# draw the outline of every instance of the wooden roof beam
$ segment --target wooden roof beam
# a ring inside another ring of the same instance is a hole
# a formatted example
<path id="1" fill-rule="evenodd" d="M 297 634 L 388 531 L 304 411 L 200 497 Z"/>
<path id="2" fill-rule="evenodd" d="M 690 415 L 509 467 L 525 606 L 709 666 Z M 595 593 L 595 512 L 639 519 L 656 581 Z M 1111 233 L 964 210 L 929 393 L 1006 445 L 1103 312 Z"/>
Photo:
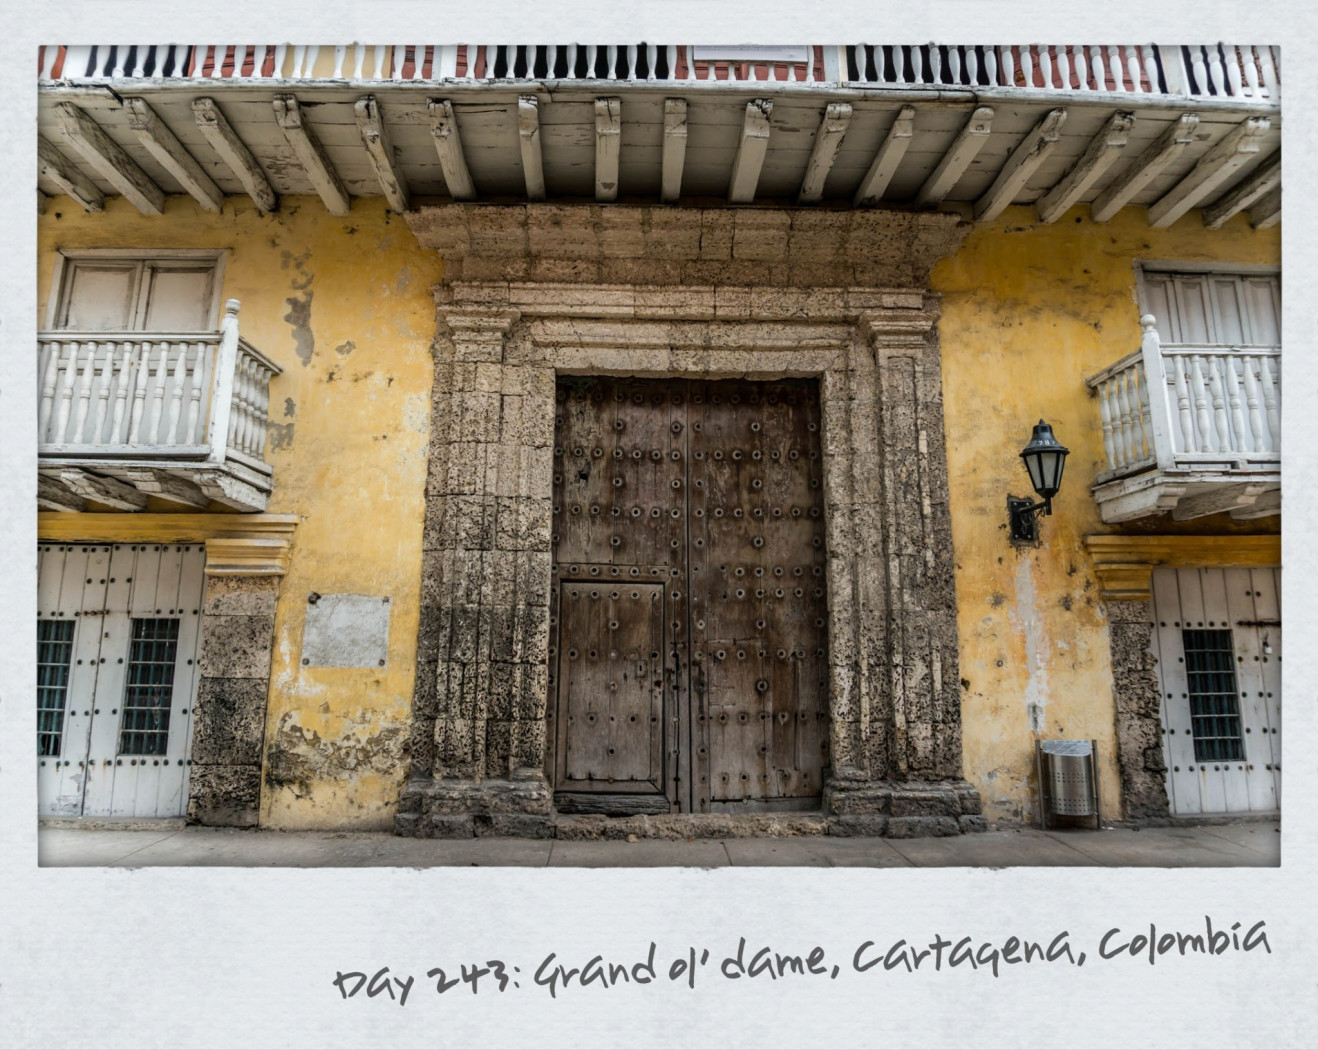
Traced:
<path id="1" fill-rule="evenodd" d="M 1281 159 L 1279 149 L 1250 175 L 1231 191 L 1202 212 L 1205 228 L 1218 229 L 1233 216 L 1256 203 L 1280 186 L 1281 174 Z"/>
<path id="2" fill-rule="evenodd" d="M 1258 138 L 1271 127 L 1270 119 L 1265 117 L 1252 117 L 1242 121 L 1204 155 L 1190 172 L 1174 187 L 1148 209 L 1148 220 L 1151 227 L 1160 228 L 1170 226 L 1192 208 L 1209 197 L 1257 154 L 1259 147 Z"/>
<path id="3" fill-rule="evenodd" d="M 761 170 L 765 159 L 771 128 L 772 101 L 768 99 L 755 99 L 747 103 L 736 157 L 733 165 L 728 196 L 729 203 L 753 203 Z"/>
<path id="4" fill-rule="evenodd" d="M 1091 219 L 1096 222 L 1106 222 L 1128 203 L 1155 177 L 1174 161 L 1193 140 L 1199 119 L 1197 115 L 1187 113 L 1181 115 L 1151 144 L 1091 203 Z"/>
<path id="5" fill-rule="evenodd" d="M 835 159 L 852 114 L 852 105 L 843 101 L 827 104 L 820 123 L 798 196 L 798 203 L 815 203 L 821 199 L 826 179 Z"/>
<path id="6" fill-rule="evenodd" d="M 132 486 L 113 478 L 91 474 L 79 469 L 65 467 L 58 471 L 59 480 L 76 494 L 86 499 L 123 511 L 140 511 L 146 506 L 147 497 Z"/>
<path id="7" fill-rule="evenodd" d="M 72 145 L 92 167 L 139 210 L 144 214 L 159 215 L 163 213 L 165 194 L 127 154 L 95 122 L 88 114 L 70 103 L 57 103 L 55 110 L 61 126 Z"/>
<path id="8" fill-rule="evenodd" d="M 913 138 L 915 111 L 914 106 L 902 106 L 853 198 L 853 207 L 863 207 L 875 205 L 881 200 Z"/>
<path id="9" fill-rule="evenodd" d="M 85 499 L 73 493 L 63 484 L 54 478 L 39 473 L 37 502 L 40 509 L 70 512 L 81 512 L 85 510 Z"/>
<path id="10" fill-rule="evenodd" d="M 220 211 L 223 204 L 223 192 L 182 145 L 170 129 L 159 118 L 143 98 L 124 98 L 124 105 L 130 115 L 130 126 L 143 146 L 184 188 L 202 208 L 214 212 Z"/>
<path id="11" fill-rule="evenodd" d="M 595 122 L 595 197 L 598 202 L 613 202 L 618 197 L 621 118 L 621 99 L 617 97 L 599 97 L 594 100 Z"/>
<path id="12" fill-rule="evenodd" d="M 1082 156 L 1060 181 L 1035 203 L 1039 221 L 1045 224 L 1055 222 L 1086 195 L 1119 157 L 1128 144 L 1130 130 L 1135 120 L 1134 112 L 1118 112 L 1112 115 L 1096 135 L 1091 140 Z"/>
<path id="13" fill-rule="evenodd" d="M 1250 210 L 1250 222 L 1252 227 L 1256 229 L 1270 228 L 1281 220 L 1281 205 L 1282 191 L 1279 185 Z"/>
<path id="14" fill-rule="evenodd" d="M 546 187 L 544 178 L 538 106 L 538 98 L 534 95 L 521 95 L 518 100 L 518 127 L 521 158 L 528 201 L 543 201 L 546 197 Z"/>
<path id="15" fill-rule="evenodd" d="M 384 119 L 375 97 L 369 95 L 358 99 L 354 106 L 354 116 L 368 157 L 389 206 L 396 212 L 402 213 L 410 209 L 410 197 L 408 185 L 394 155 Z"/>
<path id="16" fill-rule="evenodd" d="M 680 199 L 682 177 L 687 143 L 687 101 L 681 98 L 667 98 L 664 102 L 664 132 L 661 175 L 661 201 L 665 203 L 675 203 Z"/>
<path id="17" fill-rule="evenodd" d="M 214 100 L 208 97 L 200 97 L 193 100 L 192 106 L 198 127 L 210 145 L 243 186 L 260 211 L 272 212 L 278 209 L 279 198 L 254 156 L 232 128 Z"/>
<path id="18" fill-rule="evenodd" d="M 57 184 L 59 188 L 88 212 L 104 210 L 104 194 L 90 179 L 71 163 L 44 137 L 38 136 L 38 169 L 40 174 Z"/>
<path id="19" fill-rule="evenodd" d="M 914 200 L 916 207 L 936 206 L 946 199 L 969 167 L 974 158 L 987 142 L 990 134 L 994 112 L 991 107 L 979 107 L 974 110 L 969 119 L 935 169 L 918 192 Z"/>
<path id="20" fill-rule="evenodd" d="M 1060 130 L 1066 120 L 1067 112 L 1064 108 L 1055 108 L 1047 113 L 1025 137 L 1011 154 L 989 189 L 974 205 L 975 221 L 986 222 L 997 217 L 1025 187 L 1030 178 L 1055 147 L 1060 138 Z"/>
<path id="21" fill-rule="evenodd" d="M 453 108 L 449 100 L 430 99 L 428 104 L 432 132 L 442 172 L 451 197 L 456 201 L 472 201 L 476 199 L 476 190 L 467 165 Z"/>
<path id="22" fill-rule="evenodd" d="M 330 213 L 337 216 L 347 216 L 350 211 L 350 199 L 342 182 L 310 125 L 304 119 L 298 100 L 292 94 L 276 94 L 273 100 L 276 121 L 317 193 Z"/>

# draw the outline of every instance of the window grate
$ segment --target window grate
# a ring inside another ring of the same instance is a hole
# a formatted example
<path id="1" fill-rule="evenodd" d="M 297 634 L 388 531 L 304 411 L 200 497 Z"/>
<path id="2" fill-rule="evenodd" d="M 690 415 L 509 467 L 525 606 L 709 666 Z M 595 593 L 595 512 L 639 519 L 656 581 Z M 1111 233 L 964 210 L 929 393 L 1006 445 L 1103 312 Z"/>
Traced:
<path id="1" fill-rule="evenodd" d="M 1235 654 L 1230 630 L 1188 630 L 1182 630 L 1195 756 L 1196 762 L 1217 761 L 1244 761 L 1244 751 L 1235 672 Z"/>
<path id="2" fill-rule="evenodd" d="M 71 620 L 38 620 L 37 690 L 37 743 L 39 756 L 60 756 L 61 750 L 75 623 Z"/>
<path id="3" fill-rule="evenodd" d="M 125 755 L 161 755 L 167 753 L 170 712 L 178 641 L 179 619 L 134 618 L 118 753 Z"/>

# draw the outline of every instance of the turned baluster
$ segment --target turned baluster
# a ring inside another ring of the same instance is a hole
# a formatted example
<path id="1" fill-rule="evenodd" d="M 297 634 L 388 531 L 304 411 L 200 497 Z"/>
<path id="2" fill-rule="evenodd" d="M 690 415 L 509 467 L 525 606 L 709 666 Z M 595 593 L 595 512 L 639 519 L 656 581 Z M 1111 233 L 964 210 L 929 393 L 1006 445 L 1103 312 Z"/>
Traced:
<path id="1" fill-rule="evenodd" d="M 1270 450 L 1263 419 L 1259 384 L 1256 378 L 1255 367 L 1260 359 L 1250 356 L 1242 359 L 1242 376 L 1245 394 L 1246 408 L 1249 423 L 1250 451 L 1265 452 Z"/>
<path id="2" fill-rule="evenodd" d="M 51 440 L 48 430 L 55 406 L 55 395 L 59 373 L 61 344 L 57 342 L 42 342 L 41 347 L 43 356 L 41 398 L 39 405 L 39 424 L 38 429 L 39 441 L 46 442 Z"/>
<path id="3" fill-rule="evenodd" d="M 1030 88 L 1034 86 L 1034 69 L 1031 51 L 1031 45 L 1024 44 L 1019 46 L 1018 50 L 1021 79 L 1021 87 Z"/>
<path id="4" fill-rule="evenodd" d="M 205 343 L 194 343 L 192 347 L 192 363 L 188 373 L 187 410 L 183 420 L 183 429 L 178 443 L 193 445 L 198 443 L 197 428 L 201 412 L 202 384 L 205 356 Z"/>
<path id="5" fill-rule="evenodd" d="M 999 46 L 998 53 L 1000 59 L 1001 81 L 1002 86 L 1011 87 L 1015 85 L 1015 75 L 1016 71 L 1014 54 L 1012 46 Z"/>
<path id="6" fill-rule="evenodd" d="M 994 85 L 998 83 L 997 49 L 991 46 L 985 46 L 983 50 L 984 66 L 985 78 L 988 85 Z"/>
<path id="7" fill-rule="evenodd" d="M 1117 469 L 1121 464 L 1119 463 L 1113 431 L 1113 422 L 1112 401 L 1114 394 L 1115 380 L 1111 377 L 1102 383 L 1100 390 L 1099 403 L 1104 447 L 1110 469 Z"/>
<path id="8" fill-rule="evenodd" d="M 114 343 L 103 343 L 99 349 L 104 355 L 101 363 L 99 379 L 96 383 L 97 396 L 92 425 L 88 435 L 88 442 L 93 443 L 101 443 L 103 430 L 108 413 L 114 353 Z"/>
<path id="9" fill-rule="evenodd" d="M 959 46 L 952 45 L 948 47 L 948 75 L 952 84 L 959 84 L 961 71 L 961 51 Z"/>
<path id="10" fill-rule="evenodd" d="M 1205 63 L 1204 50 L 1202 46 L 1195 45 L 1189 48 L 1191 56 L 1191 69 L 1196 93 L 1205 95 L 1210 94 L 1208 71 Z"/>
<path id="11" fill-rule="evenodd" d="M 1269 451 L 1278 450 L 1280 441 L 1278 384 L 1275 369 L 1279 363 L 1278 359 L 1270 356 L 1260 357 L 1260 379 L 1270 440 Z"/>
<path id="12" fill-rule="evenodd" d="M 174 365 L 172 379 L 167 396 L 166 412 L 162 443 L 172 445 L 178 443 L 178 426 L 183 413 L 183 401 L 185 396 L 186 376 L 186 344 L 179 343 L 178 348 L 178 355 Z"/>
<path id="13" fill-rule="evenodd" d="M 285 44 L 276 44 L 274 50 L 274 58 L 272 72 L 272 78 L 280 78 L 284 75 L 283 73 L 289 45 Z"/>
<path id="14" fill-rule="evenodd" d="M 1212 400 L 1214 425 L 1217 437 L 1217 451 L 1222 452 L 1230 451 L 1232 447 L 1230 424 L 1227 412 L 1225 386 L 1221 369 L 1226 362 L 1221 358 L 1215 359 L 1208 358 L 1206 364 L 1210 392 Z"/>
<path id="15" fill-rule="evenodd" d="M 1063 45 L 1055 48 L 1054 53 L 1057 76 L 1057 86 L 1064 90 L 1071 90 L 1071 71 L 1070 60 L 1067 47 Z"/>
<path id="16" fill-rule="evenodd" d="M 1218 45 L 1208 45 L 1206 49 L 1210 78 L 1219 94 L 1228 94 L 1228 89 L 1227 77 Z"/>
<path id="17" fill-rule="evenodd" d="M 67 439 L 67 430 L 72 408 L 72 401 L 76 382 L 77 356 L 77 344 L 71 341 L 62 347 L 56 400 L 58 407 L 56 417 L 56 429 L 50 440 L 55 443 L 65 443 Z"/>
<path id="18" fill-rule="evenodd" d="M 1235 355 L 1225 355 L 1221 360 L 1221 367 L 1225 383 L 1231 430 L 1231 448 L 1236 451 L 1250 451 L 1243 410 L 1243 394 L 1242 385 L 1237 368 L 1237 359 Z"/>
<path id="19" fill-rule="evenodd" d="M 90 402 L 92 375 L 95 351 L 95 343 L 83 343 L 78 352 L 78 378 L 77 401 L 74 411 L 74 420 L 70 443 L 86 443 L 84 430 Z"/>
<path id="20" fill-rule="evenodd" d="M 128 439 L 128 444 L 138 444 L 141 440 L 147 394 L 149 387 L 150 344 L 144 342 L 134 346 L 134 370 Z"/>
<path id="21" fill-rule="evenodd" d="M 114 403 L 109 434 L 106 439 L 111 444 L 123 444 L 125 439 L 123 430 L 127 404 L 129 380 L 132 372 L 132 357 L 133 345 L 129 343 L 119 344 L 117 381 L 115 386 Z"/>
<path id="22" fill-rule="evenodd" d="M 1269 97 L 1275 101 L 1279 94 L 1279 86 L 1280 66 L 1278 53 L 1270 47 L 1264 46 L 1259 49 L 1260 66 L 1264 83 Z"/>
<path id="23" fill-rule="evenodd" d="M 1039 70 L 1043 89 L 1053 88 L 1053 71 L 1049 45 L 1037 45 L 1037 54 Z"/>
<path id="24" fill-rule="evenodd" d="M 1123 465 L 1131 462 L 1134 457 L 1133 443 L 1131 437 L 1131 409 L 1128 385 L 1128 372 L 1124 371 L 1118 374 L 1118 429 Z"/>
<path id="25" fill-rule="evenodd" d="M 1260 94 L 1260 83 L 1257 59 L 1254 48 L 1250 46 L 1246 46 L 1241 49 L 1244 71 L 1244 79 L 1249 95 L 1254 98 L 1258 98 Z"/>
<path id="26" fill-rule="evenodd" d="M 974 86 L 978 85 L 978 78 L 979 70 L 977 49 L 973 46 L 970 46 L 965 49 L 965 59 L 966 81 L 969 85 Z"/>

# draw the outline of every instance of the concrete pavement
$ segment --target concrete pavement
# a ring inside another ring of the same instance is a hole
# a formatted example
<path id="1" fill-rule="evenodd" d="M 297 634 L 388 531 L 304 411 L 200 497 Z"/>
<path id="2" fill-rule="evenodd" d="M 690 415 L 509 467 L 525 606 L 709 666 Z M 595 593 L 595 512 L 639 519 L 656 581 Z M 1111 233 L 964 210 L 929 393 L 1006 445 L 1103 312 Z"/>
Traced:
<path id="1" fill-rule="evenodd" d="M 39 863 L 43 866 L 67 866 L 414 867 L 462 866 L 573 867 L 703 867 L 1017 867 L 1021 866 L 1192 867 L 1278 866 L 1280 859 L 1279 820 L 1244 820 L 1236 822 L 1135 829 L 1068 830 L 1011 829 L 941 838 L 869 839 L 826 837 L 611 841 L 534 840 L 502 838 L 435 840 L 401 838 L 385 832 L 291 832 L 189 827 L 170 822 L 154 828 L 139 822 L 132 829 L 43 826 L 39 832 Z"/>

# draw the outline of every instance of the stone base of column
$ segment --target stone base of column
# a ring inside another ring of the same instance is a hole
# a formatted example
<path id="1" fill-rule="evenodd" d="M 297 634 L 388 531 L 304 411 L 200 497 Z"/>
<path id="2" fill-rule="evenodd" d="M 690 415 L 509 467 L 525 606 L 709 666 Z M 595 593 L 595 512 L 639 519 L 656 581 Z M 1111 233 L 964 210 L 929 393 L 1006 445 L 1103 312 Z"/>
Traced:
<path id="1" fill-rule="evenodd" d="M 894 838 L 945 836 L 987 830 L 978 791 L 965 780 L 923 781 L 883 781 L 834 778 L 826 784 L 823 799 L 824 812 L 829 815 L 829 834 L 839 836 L 884 836 Z"/>
<path id="2" fill-rule="evenodd" d="M 543 774 L 538 771 L 525 771 L 508 778 L 469 779 L 444 777 L 411 780 L 401 794 L 394 832 L 403 836 L 427 838 L 469 838 L 477 836 L 499 836 L 529 838 L 552 837 L 552 792 Z"/>

